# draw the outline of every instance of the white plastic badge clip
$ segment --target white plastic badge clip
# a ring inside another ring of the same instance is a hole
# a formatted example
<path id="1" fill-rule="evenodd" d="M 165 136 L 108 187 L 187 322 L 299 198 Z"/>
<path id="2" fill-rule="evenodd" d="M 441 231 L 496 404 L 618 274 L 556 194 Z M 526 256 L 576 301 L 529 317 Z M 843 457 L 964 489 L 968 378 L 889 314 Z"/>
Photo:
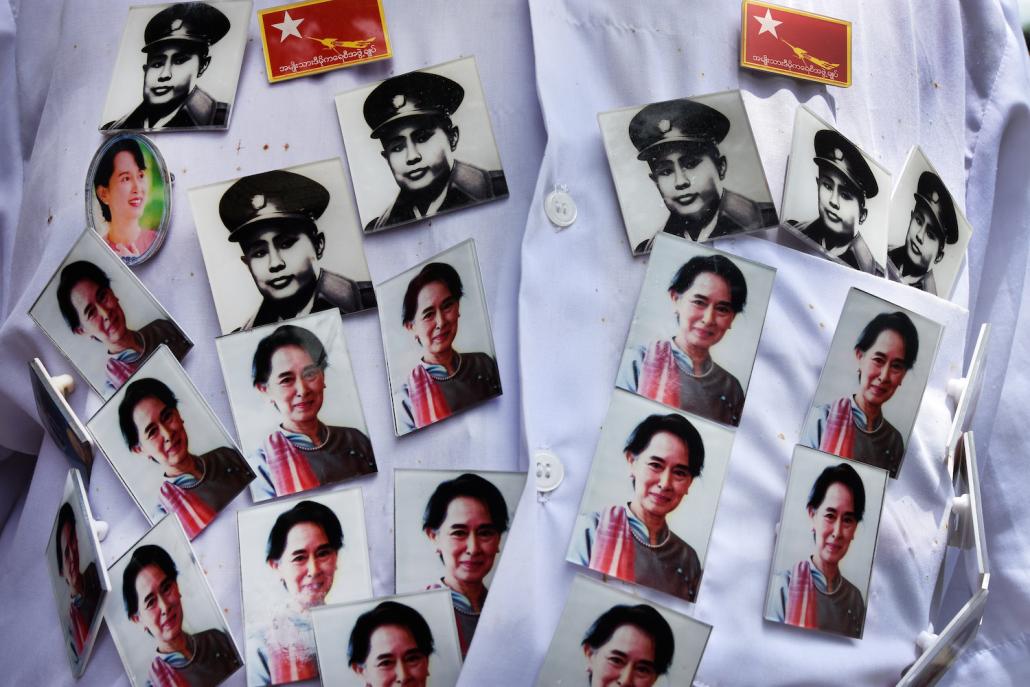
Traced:
<path id="1" fill-rule="evenodd" d="M 989 588 L 990 571 L 981 506 L 981 498 L 973 432 L 962 433 L 955 456 L 956 474 L 956 495 L 950 506 L 950 536 L 930 607 L 930 622 L 926 630 L 920 633 L 915 642 L 921 653 L 918 659 L 906 669 L 897 685 L 901 687 L 926 687 L 937 683 L 976 635 L 982 621 Z M 940 620 L 942 600 L 946 595 L 950 600 L 960 594 L 968 594 L 968 599 L 945 623 Z M 968 550 L 973 557 L 966 557 L 967 566 L 957 566 L 954 559 L 950 565 L 947 560 L 949 554 L 955 559 L 963 555 Z M 934 632 L 935 624 L 944 628 L 938 633 Z"/>
<path id="2" fill-rule="evenodd" d="M 949 474 L 953 480 L 957 477 L 957 467 L 955 459 L 963 433 L 971 429 L 973 419 L 983 385 L 990 330 L 990 324 L 986 323 L 981 326 L 965 377 L 948 381 L 947 389 L 948 395 L 956 405 L 953 420 L 946 446 L 946 461 Z"/>
<path id="3" fill-rule="evenodd" d="M 96 520 L 93 523 L 93 528 L 97 538 L 101 542 L 105 540 L 109 530 L 109 525 L 106 521 Z"/>
<path id="4" fill-rule="evenodd" d="M 62 374 L 51 378 L 54 388 L 63 396 L 67 398 L 74 390 L 75 386 L 74 378 L 68 374 Z"/>

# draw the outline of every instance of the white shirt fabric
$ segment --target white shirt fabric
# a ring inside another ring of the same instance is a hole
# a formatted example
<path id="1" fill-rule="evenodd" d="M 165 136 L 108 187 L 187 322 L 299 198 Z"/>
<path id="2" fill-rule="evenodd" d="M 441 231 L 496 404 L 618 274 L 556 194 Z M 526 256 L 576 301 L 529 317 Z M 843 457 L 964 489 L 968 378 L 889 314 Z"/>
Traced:
<path id="1" fill-rule="evenodd" d="M 196 343 L 184 366 L 225 425 L 233 427 L 212 340 L 219 331 L 187 199 L 187 189 L 246 174 L 345 155 L 331 96 L 369 82 L 466 55 L 476 55 L 511 197 L 364 240 L 373 282 L 378 283 L 470 236 L 477 242 L 504 396 L 409 436 L 395 439 L 377 315 L 345 317 L 344 326 L 380 474 L 355 481 L 363 490 L 375 595 L 393 593 L 393 467 L 527 469 L 535 449 L 548 448 L 562 459 L 568 477 L 547 499 L 539 499 L 530 480 L 511 529 L 459 685 L 533 685 L 577 568 L 563 561 L 646 264 L 631 257 L 595 114 L 658 100 L 742 88 L 774 198 L 780 197 L 795 107 L 806 103 L 892 170 L 899 170 L 910 145 L 921 145 L 975 227 L 952 303 L 753 237 L 719 241 L 717 246 L 778 268 L 774 291 L 715 524 L 697 605 L 633 588 L 636 592 L 715 626 L 696 680 L 699 685 L 778 684 L 891 684 L 918 653 L 913 639 L 924 629 L 943 539 L 939 524 L 951 489 L 940 460 L 950 417 L 944 387 L 963 367 L 980 322 L 994 323 L 986 381 L 976 427 L 993 575 L 984 625 L 944 683 L 1020 684 L 1030 680 L 1030 601 L 1025 409 L 1030 405 L 1030 297 L 1026 288 L 1030 202 L 1025 165 L 1030 147 L 1030 69 L 1013 2 L 935 3 L 912 7 L 887 0 L 842 4 L 803 0 L 794 6 L 854 21 L 854 86 L 843 89 L 739 70 L 740 5 L 699 0 L 653 0 L 647 3 L 547 0 L 476 2 L 386 0 L 395 59 L 269 86 L 254 17 L 229 132 L 160 133 L 153 137 L 175 175 L 172 228 L 163 249 L 135 272 Z M 125 13 L 103 1 L 16 0 L 0 5 L 0 50 L 7 68 L 0 79 L 3 206 L 0 221 L 0 377 L 0 458 L 15 452 L 40 455 L 28 477 L 23 455 L 0 460 L 0 518 L 14 504 L 0 532 L 0 603 L 4 610 L 0 662 L 9 684 L 72 685 L 43 556 L 63 484 L 66 462 L 40 428 L 26 376 L 26 360 L 38 355 L 55 375 L 71 367 L 25 314 L 83 227 L 85 172 L 103 136 L 96 130 Z M 899 480 L 889 483 L 872 576 L 864 640 L 851 642 L 763 622 L 765 592 L 789 462 L 848 288 L 855 285 L 947 325 Z M 193 544 L 242 651 L 238 536 L 233 511 L 251 505 L 242 495 Z M 112 526 L 103 548 L 109 565 L 147 530 L 146 520 L 103 458 L 97 460 L 90 492 L 94 512 Z M 82 685 L 128 685 L 111 638 L 103 631 Z M 544 217 L 543 198 L 557 184 L 566 184 L 579 209 L 575 224 L 559 232 Z M 81 380 L 70 402 L 85 419 L 101 405 Z M 245 684 L 242 670 L 226 684 Z"/>

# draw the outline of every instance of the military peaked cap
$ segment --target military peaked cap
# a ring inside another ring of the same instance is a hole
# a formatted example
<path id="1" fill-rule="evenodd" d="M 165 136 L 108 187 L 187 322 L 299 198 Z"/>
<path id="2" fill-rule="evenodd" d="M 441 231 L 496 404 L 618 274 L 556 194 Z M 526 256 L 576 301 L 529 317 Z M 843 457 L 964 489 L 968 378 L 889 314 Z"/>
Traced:
<path id="1" fill-rule="evenodd" d="M 464 89 L 454 80 L 432 73 L 415 71 L 388 79 L 381 83 L 367 96 L 363 108 L 363 115 L 372 132 L 371 138 L 381 138 L 385 126 L 409 117 L 430 115 L 450 117 L 463 101 Z"/>
<path id="2" fill-rule="evenodd" d="M 219 203 L 219 214 L 222 222 L 230 230 L 229 241 L 240 241 L 244 232 L 265 221 L 304 220 L 312 222 L 323 214 L 330 200 L 330 195 L 326 188 L 319 183 L 305 176 L 284 170 L 275 170 L 240 178 L 224 193 Z"/>
<path id="3" fill-rule="evenodd" d="M 152 17 L 145 27 L 143 52 L 149 52 L 164 43 L 173 41 L 188 42 L 210 46 L 224 37 L 230 28 L 229 19 L 219 10 L 204 2 L 188 2 L 174 4 L 162 10 Z"/>
<path id="4" fill-rule="evenodd" d="M 680 99 L 650 104 L 641 109 L 632 119 L 629 125 L 629 136 L 638 153 L 638 160 L 654 159 L 668 146 L 674 144 L 718 144 L 724 139 L 730 129 L 730 123 L 725 115 L 711 107 L 692 100 Z"/>
<path id="5" fill-rule="evenodd" d="M 824 129 L 817 132 L 814 139 L 815 155 L 813 159 L 819 166 L 827 166 L 835 169 L 846 178 L 853 187 L 866 198 L 872 198 L 878 194 L 878 186 L 874 174 L 859 149 L 839 132 L 831 129 Z"/>

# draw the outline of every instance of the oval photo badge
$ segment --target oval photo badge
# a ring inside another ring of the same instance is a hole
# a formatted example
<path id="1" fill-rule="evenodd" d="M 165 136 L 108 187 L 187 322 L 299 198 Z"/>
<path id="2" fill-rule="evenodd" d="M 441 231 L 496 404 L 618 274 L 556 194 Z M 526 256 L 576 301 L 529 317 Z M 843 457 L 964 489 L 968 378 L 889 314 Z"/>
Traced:
<path id="1" fill-rule="evenodd" d="M 144 136 L 135 134 L 123 134 L 111 137 L 97 150 L 89 169 L 85 190 L 87 222 L 106 242 L 109 247 L 129 266 L 141 264 L 157 252 L 165 239 L 171 214 L 171 177 L 163 158 L 153 142 Z"/>

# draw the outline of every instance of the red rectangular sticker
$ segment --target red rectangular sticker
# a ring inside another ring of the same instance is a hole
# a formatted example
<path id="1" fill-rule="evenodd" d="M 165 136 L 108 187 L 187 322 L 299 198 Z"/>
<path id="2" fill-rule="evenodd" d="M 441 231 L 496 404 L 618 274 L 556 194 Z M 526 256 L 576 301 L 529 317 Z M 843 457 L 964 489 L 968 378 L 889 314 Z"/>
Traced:
<path id="1" fill-rule="evenodd" d="M 392 56 L 381 0 L 309 0 L 258 11 L 268 78 L 272 83 L 387 58 Z"/>
<path id="2" fill-rule="evenodd" d="M 742 7 L 741 66 L 843 87 L 851 86 L 851 22 L 841 20 L 750 0 L 744 0 Z"/>

